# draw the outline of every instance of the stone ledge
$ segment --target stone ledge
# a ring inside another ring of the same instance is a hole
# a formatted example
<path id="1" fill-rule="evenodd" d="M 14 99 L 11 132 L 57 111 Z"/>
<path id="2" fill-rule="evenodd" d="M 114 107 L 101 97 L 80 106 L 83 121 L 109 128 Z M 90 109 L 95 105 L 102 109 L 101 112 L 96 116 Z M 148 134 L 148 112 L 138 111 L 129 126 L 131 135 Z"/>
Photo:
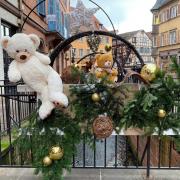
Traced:
<path id="1" fill-rule="evenodd" d="M 132 169 L 72 169 L 71 175 L 65 171 L 64 174 L 65 176 L 64 180 L 147 180 L 146 175 L 146 170 Z M 0 168 L 0 179 L 3 180 L 42 180 L 41 176 L 32 175 L 34 170 L 31 168 Z M 148 180 L 180 180 L 180 171 L 178 170 L 151 170 L 151 176 Z"/>

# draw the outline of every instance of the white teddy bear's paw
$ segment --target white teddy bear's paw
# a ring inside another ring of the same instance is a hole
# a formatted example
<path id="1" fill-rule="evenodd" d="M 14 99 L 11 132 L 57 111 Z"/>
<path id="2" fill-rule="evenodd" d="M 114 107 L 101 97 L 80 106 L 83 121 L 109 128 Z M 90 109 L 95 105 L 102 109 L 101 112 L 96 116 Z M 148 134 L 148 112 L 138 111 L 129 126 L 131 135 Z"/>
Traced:
<path id="1" fill-rule="evenodd" d="M 60 92 L 55 92 L 57 93 L 53 93 L 50 95 L 50 99 L 54 104 L 56 106 L 67 107 L 68 105 L 68 99 L 66 95 Z"/>
<path id="2" fill-rule="evenodd" d="M 53 103 L 46 101 L 48 102 L 45 102 L 40 106 L 39 111 L 39 117 L 43 120 L 47 118 L 51 113 L 54 108 L 54 107 Z"/>
<path id="3" fill-rule="evenodd" d="M 13 74 L 8 74 L 9 81 L 12 82 L 16 82 L 20 80 L 21 78 L 21 77 L 20 73 L 15 73 Z"/>

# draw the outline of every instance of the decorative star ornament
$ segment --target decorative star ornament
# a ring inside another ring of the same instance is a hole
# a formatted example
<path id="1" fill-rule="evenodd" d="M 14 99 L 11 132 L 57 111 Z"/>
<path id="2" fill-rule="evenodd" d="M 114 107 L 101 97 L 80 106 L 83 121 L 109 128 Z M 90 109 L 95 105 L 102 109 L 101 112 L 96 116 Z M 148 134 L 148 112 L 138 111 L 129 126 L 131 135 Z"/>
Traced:
<path id="1" fill-rule="evenodd" d="M 70 26 L 71 34 L 73 34 L 77 33 L 81 31 L 80 29 L 81 27 L 85 27 L 92 30 L 94 29 L 94 25 L 92 19 L 93 15 L 100 9 L 98 8 L 86 8 L 81 0 L 77 0 L 77 3 L 75 9 L 74 7 L 70 14 L 70 20 L 71 28 Z"/>

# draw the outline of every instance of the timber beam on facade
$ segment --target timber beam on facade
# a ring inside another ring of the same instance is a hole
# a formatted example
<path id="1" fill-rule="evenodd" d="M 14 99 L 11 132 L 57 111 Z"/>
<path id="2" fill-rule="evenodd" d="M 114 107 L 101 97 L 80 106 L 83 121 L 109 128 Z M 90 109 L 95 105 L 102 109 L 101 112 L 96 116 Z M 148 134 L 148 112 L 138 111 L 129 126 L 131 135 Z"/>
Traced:
<path id="1" fill-rule="evenodd" d="M 5 0 L 0 0 L 0 7 L 1 7 L 13 14 L 17 17 L 20 18 L 20 10 L 16 7 L 7 1 Z"/>

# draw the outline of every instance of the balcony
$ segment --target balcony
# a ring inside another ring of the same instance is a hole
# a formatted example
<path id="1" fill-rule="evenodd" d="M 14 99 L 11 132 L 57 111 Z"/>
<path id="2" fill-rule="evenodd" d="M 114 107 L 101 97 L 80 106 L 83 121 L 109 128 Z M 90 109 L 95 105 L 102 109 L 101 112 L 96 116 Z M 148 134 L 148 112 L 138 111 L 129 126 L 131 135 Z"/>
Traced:
<path id="1" fill-rule="evenodd" d="M 152 28 L 152 34 L 158 34 L 159 32 L 159 25 L 153 25 Z"/>

